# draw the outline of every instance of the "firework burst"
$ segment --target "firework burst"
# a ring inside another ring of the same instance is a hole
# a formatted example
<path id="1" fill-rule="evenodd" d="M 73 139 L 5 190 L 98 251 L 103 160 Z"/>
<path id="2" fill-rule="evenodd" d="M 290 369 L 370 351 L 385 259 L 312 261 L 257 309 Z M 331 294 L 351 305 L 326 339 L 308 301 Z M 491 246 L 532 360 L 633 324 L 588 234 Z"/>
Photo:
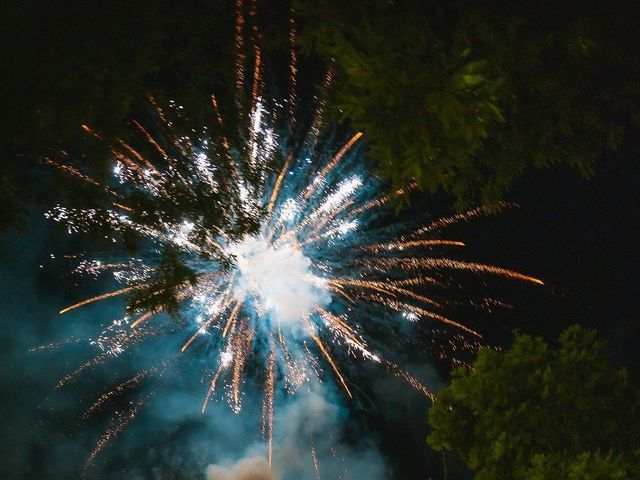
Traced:
<path id="1" fill-rule="evenodd" d="M 323 96 L 317 98 L 314 117 L 303 134 L 294 135 L 297 60 L 292 47 L 290 89 L 284 101 L 264 100 L 263 76 L 264 64 L 258 41 L 247 57 L 244 13 L 239 9 L 235 43 L 238 48 L 236 103 L 240 112 L 248 105 L 237 145 L 220 132 L 225 123 L 216 96 L 210 98 L 216 133 L 203 129 L 191 135 L 176 135 L 171 118 L 180 115 L 181 107 L 173 102 L 165 112 L 152 97 L 154 127 L 149 130 L 138 121 L 131 122 L 139 137 L 138 145 L 118 139 L 112 144 L 113 176 L 106 182 L 96 180 L 65 159 L 45 159 L 46 163 L 104 193 L 108 205 L 85 209 L 56 205 L 46 216 L 65 224 L 70 233 L 106 230 L 114 246 L 112 253 L 98 260 L 82 260 L 75 270 L 92 275 L 111 273 L 120 287 L 61 309 L 60 314 L 103 300 L 121 296 L 129 298 L 129 311 L 93 339 L 101 353 L 60 380 L 61 387 L 82 372 L 123 353 L 136 344 L 178 327 L 171 317 L 179 317 L 183 340 L 175 356 L 203 355 L 211 373 L 202 392 L 202 412 L 213 398 L 225 397 L 234 412 L 241 410 L 246 375 L 262 379 L 262 432 L 268 444 L 268 459 L 271 464 L 276 390 L 294 394 L 311 381 L 334 378 L 347 398 L 355 395 L 352 381 L 345 371 L 345 362 L 373 361 L 432 400 L 432 391 L 395 363 L 389 351 L 395 342 L 378 336 L 386 327 L 395 336 L 394 323 L 441 325 L 457 342 L 474 349 L 481 344 L 482 334 L 447 314 L 447 304 L 435 295 L 451 272 L 462 270 L 538 284 L 541 280 L 507 269 L 448 257 L 445 252 L 465 246 L 458 240 L 438 237 L 443 227 L 481 215 L 481 208 L 427 224 L 388 226 L 389 203 L 415 188 L 414 184 L 386 195 L 378 195 L 379 185 L 358 161 L 364 139 L 360 131 L 341 140 L 336 130 L 323 128 Z M 171 363 L 166 361 L 156 368 L 146 369 L 101 396 L 86 415 L 150 376 L 161 374 Z M 91 462 L 110 439 L 117 435 L 143 406 L 146 396 L 109 427 L 89 456 Z M 119 245 L 133 237 L 141 248 L 135 257 L 126 256 Z M 84 125 L 86 133 L 104 142 L 103 136 Z M 295 22 L 291 16 L 291 42 L 295 41 Z M 325 90 L 334 74 L 329 70 L 324 81 Z"/>

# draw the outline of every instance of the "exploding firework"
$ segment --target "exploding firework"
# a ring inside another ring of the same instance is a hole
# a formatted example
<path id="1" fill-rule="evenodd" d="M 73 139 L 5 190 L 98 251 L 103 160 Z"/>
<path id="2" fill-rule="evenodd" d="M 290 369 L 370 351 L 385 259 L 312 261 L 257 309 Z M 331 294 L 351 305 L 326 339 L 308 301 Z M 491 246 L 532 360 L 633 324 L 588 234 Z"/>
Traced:
<path id="1" fill-rule="evenodd" d="M 465 246 L 461 241 L 439 237 L 445 226 L 482 215 L 482 208 L 425 224 L 389 226 L 390 203 L 414 189 L 414 183 L 389 194 L 378 194 L 379 182 L 365 171 L 359 158 L 364 140 L 362 131 L 340 139 L 339 130 L 323 127 L 323 96 L 317 96 L 314 115 L 306 130 L 295 122 L 297 56 L 291 48 L 290 89 L 284 101 L 267 100 L 263 83 L 264 61 L 257 40 L 251 57 L 246 56 L 244 11 L 239 8 L 235 42 L 238 48 L 236 105 L 245 124 L 234 143 L 222 133 L 224 122 L 217 97 L 210 97 L 215 133 L 205 128 L 190 135 L 176 135 L 172 116 L 180 117 L 181 107 L 173 102 L 163 110 L 152 97 L 154 128 L 131 122 L 139 137 L 137 144 L 118 139 L 112 144 L 113 176 L 107 181 L 97 181 L 65 159 L 45 159 L 46 163 L 102 192 L 108 204 L 91 208 L 53 207 L 46 216 L 66 225 L 69 233 L 105 231 L 115 249 L 101 260 L 84 258 L 75 270 L 92 275 L 110 273 L 119 287 L 62 309 L 61 314 L 103 300 L 121 296 L 129 298 L 129 310 L 92 340 L 101 353 L 60 380 L 60 387 L 88 369 L 180 325 L 183 341 L 175 356 L 205 356 L 209 377 L 202 393 L 202 412 L 213 398 L 225 398 L 234 412 L 241 410 L 246 377 L 251 374 L 262 382 L 262 428 L 271 464 L 277 389 L 293 395 L 311 381 L 334 379 L 348 399 L 356 394 L 344 364 L 361 361 L 375 362 L 432 400 L 433 392 L 396 363 L 389 351 L 399 339 L 390 340 L 379 334 L 398 335 L 393 323 L 440 325 L 458 343 L 474 349 L 481 345 L 482 334 L 447 314 L 447 302 L 437 297 L 452 272 L 463 270 L 537 284 L 541 280 L 507 269 L 448 257 L 445 252 Z M 138 373 L 102 395 L 88 410 L 87 415 L 152 375 L 160 375 L 172 363 L 168 360 Z M 106 431 L 90 454 L 90 461 L 130 422 L 150 396 L 139 401 Z M 120 245 L 134 237 L 140 247 L 136 256 L 126 256 Z M 86 133 L 103 142 L 103 136 L 83 124 Z M 325 91 L 334 76 L 330 68 L 324 79 Z M 295 22 L 291 21 L 291 42 L 295 42 Z M 317 458 L 312 444 L 313 461 L 317 470 Z"/>

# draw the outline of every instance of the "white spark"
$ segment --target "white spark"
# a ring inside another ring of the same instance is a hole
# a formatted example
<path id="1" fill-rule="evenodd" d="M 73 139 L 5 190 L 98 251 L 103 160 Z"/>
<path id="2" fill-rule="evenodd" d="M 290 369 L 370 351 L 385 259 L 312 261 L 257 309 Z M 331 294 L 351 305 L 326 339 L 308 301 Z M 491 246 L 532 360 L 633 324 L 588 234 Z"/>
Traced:
<path id="1" fill-rule="evenodd" d="M 265 309 L 271 311 L 281 323 L 291 325 L 296 324 L 317 305 L 327 304 L 330 298 L 326 290 L 320 286 L 320 282 L 311 271 L 311 260 L 305 256 L 301 250 L 289 244 L 276 247 L 269 244 L 262 238 L 246 237 L 243 241 L 230 247 L 230 253 L 235 256 L 238 274 L 234 293 L 239 299 L 251 295 L 259 298 Z"/>
<path id="2" fill-rule="evenodd" d="M 327 196 L 319 210 L 323 213 L 328 212 L 335 208 L 347 198 L 353 194 L 362 184 L 362 180 L 359 176 L 355 175 L 341 182 L 335 192 Z"/>
<path id="3" fill-rule="evenodd" d="M 280 220 L 283 222 L 290 222 L 294 220 L 296 216 L 300 211 L 300 207 L 296 201 L 292 198 L 288 198 L 283 204 L 280 208 Z"/>

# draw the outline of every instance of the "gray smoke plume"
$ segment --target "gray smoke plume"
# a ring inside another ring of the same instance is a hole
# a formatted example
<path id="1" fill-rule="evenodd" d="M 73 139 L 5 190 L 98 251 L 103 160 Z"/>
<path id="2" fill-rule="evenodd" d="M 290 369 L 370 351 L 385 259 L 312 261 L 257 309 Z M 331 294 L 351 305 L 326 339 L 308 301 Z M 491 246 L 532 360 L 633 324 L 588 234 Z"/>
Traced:
<path id="1" fill-rule="evenodd" d="M 237 462 L 236 464 L 229 468 L 216 465 L 209 465 L 207 469 L 207 480 L 277 480 L 279 479 L 271 469 L 265 457 L 248 457 Z"/>
<path id="2" fill-rule="evenodd" d="M 359 445 L 345 445 L 340 440 L 341 432 L 346 413 L 345 407 L 338 400 L 332 388 L 325 384 L 313 383 L 309 390 L 299 392 L 292 398 L 275 414 L 275 435 L 273 441 L 273 470 L 269 470 L 268 463 L 264 457 L 255 456 L 256 452 L 264 452 L 264 445 L 254 445 L 249 447 L 245 457 L 235 463 L 226 459 L 221 465 L 233 465 L 232 469 L 217 465 L 208 465 L 206 480 L 312 480 L 318 478 L 329 478 L 380 480 L 388 478 L 386 466 L 379 451 L 371 441 L 363 440 Z"/>

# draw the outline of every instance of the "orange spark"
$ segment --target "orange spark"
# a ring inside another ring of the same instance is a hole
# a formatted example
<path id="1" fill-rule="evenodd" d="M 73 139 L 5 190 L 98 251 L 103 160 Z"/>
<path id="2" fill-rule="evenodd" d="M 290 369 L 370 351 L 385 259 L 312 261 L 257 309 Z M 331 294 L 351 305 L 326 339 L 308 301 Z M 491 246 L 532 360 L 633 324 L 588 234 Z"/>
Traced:
<path id="1" fill-rule="evenodd" d="M 324 356 L 332 368 L 334 372 L 339 380 L 341 384 L 350 398 L 353 398 L 351 393 L 344 379 L 326 348 L 318 336 L 312 334 L 312 338 L 316 343 Z"/>
<path id="2" fill-rule="evenodd" d="M 69 311 L 91 303 L 105 299 L 121 295 L 129 292 L 135 290 L 140 289 L 145 287 L 147 285 L 142 284 L 136 285 L 117 290 L 93 297 L 87 299 L 72 305 L 61 310 L 58 314 L 63 314 Z"/>

